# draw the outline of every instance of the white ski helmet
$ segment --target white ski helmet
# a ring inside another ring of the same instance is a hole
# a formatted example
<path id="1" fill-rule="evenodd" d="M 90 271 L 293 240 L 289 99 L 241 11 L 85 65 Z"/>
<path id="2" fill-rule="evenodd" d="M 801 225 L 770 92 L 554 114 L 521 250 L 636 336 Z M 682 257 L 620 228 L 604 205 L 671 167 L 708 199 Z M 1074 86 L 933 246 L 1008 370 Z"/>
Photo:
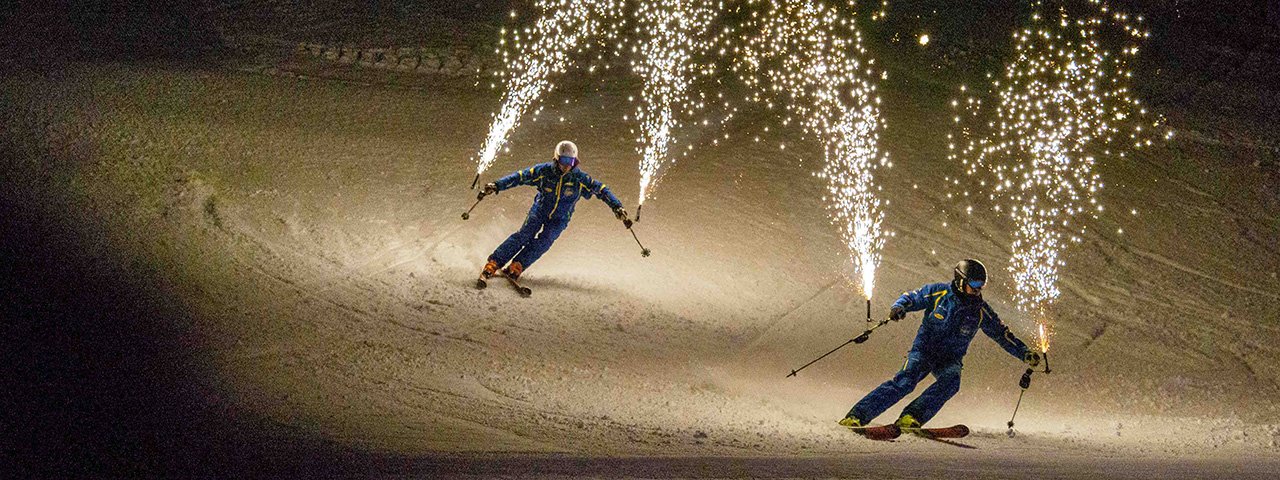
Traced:
<path id="1" fill-rule="evenodd" d="M 578 157 L 578 148 L 573 142 L 566 140 L 559 142 L 556 147 L 555 156 L 566 156 L 576 158 Z"/>

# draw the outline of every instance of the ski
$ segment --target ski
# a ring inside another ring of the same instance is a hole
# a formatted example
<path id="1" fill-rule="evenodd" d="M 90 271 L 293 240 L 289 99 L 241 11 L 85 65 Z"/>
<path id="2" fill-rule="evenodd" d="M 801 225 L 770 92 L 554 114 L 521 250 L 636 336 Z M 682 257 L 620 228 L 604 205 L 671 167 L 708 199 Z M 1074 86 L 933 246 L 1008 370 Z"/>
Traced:
<path id="1" fill-rule="evenodd" d="M 949 427 L 937 428 L 901 428 L 902 432 L 912 434 L 923 437 L 936 439 L 941 438 L 962 438 L 967 436 L 970 432 L 969 428 L 962 424 Z"/>
<path id="2" fill-rule="evenodd" d="M 527 297 L 531 296 L 532 291 L 530 288 L 522 286 L 517 280 L 509 276 L 504 271 L 499 273 L 502 277 L 506 279 L 516 291 L 520 293 L 523 297 Z"/>
<path id="3" fill-rule="evenodd" d="M 475 288 L 481 290 L 487 288 L 487 278 L 483 274 L 475 281 Z"/>
<path id="4" fill-rule="evenodd" d="M 891 441 L 900 436 L 901 430 L 895 425 L 876 426 L 854 427 L 847 427 L 852 431 L 872 440 L 885 441 Z"/>

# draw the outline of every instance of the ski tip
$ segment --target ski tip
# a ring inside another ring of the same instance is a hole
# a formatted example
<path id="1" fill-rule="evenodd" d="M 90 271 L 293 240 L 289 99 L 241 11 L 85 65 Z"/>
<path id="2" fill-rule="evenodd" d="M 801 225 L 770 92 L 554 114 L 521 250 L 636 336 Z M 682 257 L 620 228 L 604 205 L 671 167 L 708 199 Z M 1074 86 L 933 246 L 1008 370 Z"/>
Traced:
<path id="1" fill-rule="evenodd" d="M 475 288 L 478 289 L 482 290 L 486 288 L 487 286 L 487 282 L 483 279 L 477 279 L 475 283 Z"/>
<path id="2" fill-rule="evenodd" d="M 533 291 L 529 288 L 525 287 L 521 287 L 519 291 L 519 292 L 522 296 L 527 297 L 531 296 L 532 292 Z"/>

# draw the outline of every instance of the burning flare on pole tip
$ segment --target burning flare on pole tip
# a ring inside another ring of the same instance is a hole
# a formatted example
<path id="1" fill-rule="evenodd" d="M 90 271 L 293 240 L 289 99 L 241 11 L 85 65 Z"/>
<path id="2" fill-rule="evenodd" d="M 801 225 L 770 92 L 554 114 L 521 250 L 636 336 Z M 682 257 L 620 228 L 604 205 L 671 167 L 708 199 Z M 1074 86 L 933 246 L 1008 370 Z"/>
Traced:
<path id="1" fill-rule="evenodd" d="M 1097 0 L 1075 5 L 1078 12 L 1059 7 L 1050 20 L 1041 15 L 1042 4 L 1036 1 L 1031 26 L 1014 32 L 1015 56 L 1000 77 L 992 80 L 986 95 L 960 87 L 963 97 L 952 100 L 958 132 L 948 136 L 951 160 L 961 160 L 968 176 L 983 174 L 982 185 L 991 185 L 992 208 L 1014 220 L 1013 256 L 1009 268 L 1015 286 L 1014 299 L 1022 312 L 1040 312 L 1053 303 L 1060 294 L 1057 283 L 1067 240 L 1078 242 L 1087 216 L 1095 218 L 1102 209 L 1095 196 L 1104 185 L 1094 168 L 1098 161 L 1124 159 L 1128 146 L 1139 149 L 1152 143 L 1145 136 L 1158 130 L 1161 123 L 1144 120 L 1145 110 L 1131 93 L 1129 63 L 1138 51 L 1137 44 L 1149 35 L 1144 29 L 1127 23 L 1128 16 L 1111 12 Z M 992 112 L 983 115 L 984 101 L 993 101 Z M 1047 338 L 1043 334 L 1041 348 L 1047 350 Z M 959 185 L 960 179 L 948 179 L 948 184 Z"/>
<path id="2" fill-rule="evenodd" d="M 669 157 L 673 140 L 672 135 L 680 126 L 680 115 L 691 110 L 690 87 L 694 77 L 706 71 L 692 61 L 693 52 L 711 50 L 705 34 L 714 16 L 713 4 L 706 0 L 656 0 L 642 1 L 636 7 L 636 16 L 640 23 L 640 31 L 648 32 L 648 36 L 640 46 L 640 59 L 635 65 L 635 73 L 644 78 L 643 103 L 635 115 L 640 124 L 640 197 L 636 204 L 643 205 L 660 167 Z"/>
<path id="3" fill-rule="evenodd" d="M 528 34 L 533 37 L 529 42 L 520 44 L 519 32 L 515 33 L 518 55 L 506 64 L 506 88 L 500 109 L 495 113 L 487 136 L 478 154 L 477 177 L 489 168 L 505 145 L 510 134 L 518 125 L 531 106 L 552 88 L 551 76 L 561 74 L 567 70 L 570 55 L 584 46 L 586 39 L 601 33 L 604 21 L 620 15 L 623 0 L 539 0 L 536 4 L 541 14 L 534 27 Z"/>
<path id="4" fill-rule="evenodd" d="M 868 300 L 872 297 L 875 275 L 884 241 L 882 228 L 883 214 L 873 174 L 876 168 L 889 165 L 887 157 L 879 150 L 878 139 L 881 123 L 876 87 L 870 80 L 885 75 L 872 69 L 874 63 L 861 43 L 861 34 L 853 20 L 835 8 L 810 0 L 785 0 L 771 3 L 759 36 L 751 37 L 742 57 L 743 70 L 761 72 L 761 78 L 744 78 L 744 82 L 758 90 L 776 92 L 790 117 L 798 117 L 804 132 L 822 142 L 825 165 L 819 176 L 827 180 L 832 221 L 840 230 L 851 255 L 854 270 L 859 273 L 861 292 Z"/>
<path id="5" fill-rule="evenodd" d="M 1046 326 L 1043 321 L 1038 323 L 1038 327 L 1039 333 L 1037 340 L 1038 345 L 1041 352 L 1047 354 L 1049 347 L 1049 340 L 1048 336 L 1046 332 Z"/>
<path id="6" fill-rule="evenodd" d="M 640 129 L 638 153 L 642 156 L 638 167 L 641 175 L 638 204 L 642 206 L 655 181 L 660 166 L 670 158 L 674 132 L 680 128 L 682 114 L 691 111 L 694 106 L 690 100 L 690 87 L 695 77 L 707 71 L 692 61 L 694 52 L 711 50 L 705 34 L 714 16 L 714 4 L 706 0 L 655 0 L 638 3 L 636 13 L 641 30 L 649 35 L 639 47 L 640 59 L 635 64 L 635 72 L 645 80 L 642 93 L 642 103 L 636 114 Z"/>

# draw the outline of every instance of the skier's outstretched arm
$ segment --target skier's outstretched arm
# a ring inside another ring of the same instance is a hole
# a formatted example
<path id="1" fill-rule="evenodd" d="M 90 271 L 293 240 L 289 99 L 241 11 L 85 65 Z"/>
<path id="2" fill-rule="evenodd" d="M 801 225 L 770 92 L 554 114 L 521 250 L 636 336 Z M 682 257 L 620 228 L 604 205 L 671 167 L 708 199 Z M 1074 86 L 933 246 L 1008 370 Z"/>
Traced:
<path id="1" fill-rule="evenodd" d="M 928 298 L 933 292 L 929 291 L 929 284 L 919 289 L 912 291 L 904 292 L 894 303 L 891 308 L 900 308 L 905 312 L 911 312 L 925 309 L 929 304 Z"/>
<path id="2" fill-rule="evenodd" d="M 993 340 L 1002 348 L 1007 352 L 1017 358 L 1025 361 L 1029 350 L 1026 344 L 1012 334 L 1010 330 L 999 318 L 990 306 L 984 306 L 981 313 L 980 326 L 983 332 Z"/>
<path id="3" fill-rule="evenodd" d="M 903 319 L 908 312 L 923 310 L 928 307 L 928 302 L 940 295 L 944 295 L 946 291 L 938 289 L 936 285 L 927 285 L 915 291 L 904 292 L 892 305 L 890 309 L 889 320 L 897 321 Z"/>
<path id="4" fill-rule="evenodd" d="M 611 191 L 606 184 L 592 178 L 588 175 L 584 175 L 584 178 L 579 187 L 583 189 L 583 196 L 588 199 L 593 195 L 598 197 L 609 206 L 612 211 L 621 219 L 626 218 L 626 213 L 621 202 Z"/>
<path id="5" fill-rule="evenodd" d="M 588 199 L 592 196 L 597 196 L 612 209 L 621 208 L 623 203 L 613 194 L 606 184 L 594 179 L 588 175 L 584 175 L 583 181 L 578 185 L 584 189 L 583 195 Z"/>
<path id="6" fill-rule="evenodd" d="M 528 168 L 514 172 L 503 177 L 494 182 L 495 192 L 506 190 L 521 185 L 536 185 L 546 174 L 547 167 L 551 164 L 539 164 Z"/>

